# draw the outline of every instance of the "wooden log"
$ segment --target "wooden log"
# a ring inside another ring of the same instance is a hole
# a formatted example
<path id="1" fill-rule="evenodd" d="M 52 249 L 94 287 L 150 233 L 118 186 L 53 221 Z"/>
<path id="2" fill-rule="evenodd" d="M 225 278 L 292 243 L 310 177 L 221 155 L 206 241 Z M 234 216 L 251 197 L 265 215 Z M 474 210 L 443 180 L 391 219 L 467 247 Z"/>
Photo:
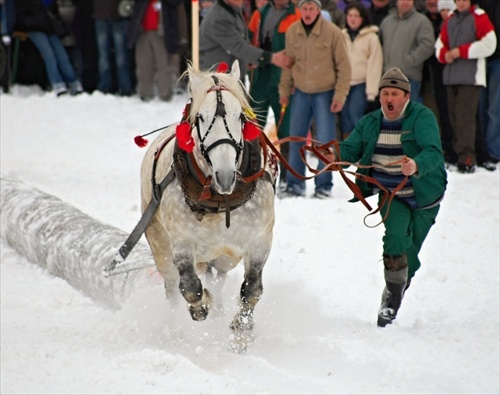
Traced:
<path id="1" fill-rule="evenodd" d="M 157 286 L 162 283 L 154 263 L 149 247 L 144 243 L 138 243 L 125 262 L 132 270 L 105 278 L 102 269 L 112 261 L 119 248 L 128 237 L 127 233 L 98 221 L 59 199 L 16 180 L 1 178 L 0 211 L 2 237 L 15 251 L 32 262 L 41 266 L 53 275 L 65 279 L 69 284 L 94 300 L 113 308 L 119 308 L 127 298 L 137 291 L 146 287 Z"/>

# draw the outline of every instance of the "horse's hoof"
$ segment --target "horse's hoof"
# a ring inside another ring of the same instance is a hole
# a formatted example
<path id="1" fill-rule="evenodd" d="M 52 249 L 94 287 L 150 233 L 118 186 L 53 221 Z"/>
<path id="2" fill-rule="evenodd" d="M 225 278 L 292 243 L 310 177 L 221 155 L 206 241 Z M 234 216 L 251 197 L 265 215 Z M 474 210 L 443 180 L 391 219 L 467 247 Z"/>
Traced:
<path id="1" fill-rule="evenodd" d="M 254 339 L 253 330 L 242 330 L 234 329 L 231 327 L 233 334 L 231 338 L 230 347 L 231 351 L 235 353 L 241 354 L 245 353 L 249 345 Z"/>
<path id="2" fill-rule="evenodd" d="M 238 314 L 233 320 L 230 326 L 230 330 L 231 329 L 233 333 L 249 333 L 253 331 L 254 324 L 253 317 L 252 315 L 242 314 Z"/>
<path id="3" fill-rule="evenodd" d="M 209 311 L 209 307 L 206 305 L 202 305 L 195 307 L 191 305 L 189 307 L 189 311 L 191 316 L 193 320 L 198 321 L 202 321 L 206 319 L 208 315 Z"/>
<path id="4" fill-rule="evenodd" d="M 202 297 L 198 302 L 193 304 L 189 304 L 189 311 L 191 316 L 193 320 L 198 321 L 204 321 L 207 317 L 213 302 L 212 294 L 205 288 Z"/>
<path id="5" fill-rule="evenodd" d="M 231 350 L 236 353 L 242 353 L 246 352 L 249 343 L 251 343 L 254 339 L 253 331 L 254 325 L 253 316 L 244 314 L 242 315 L 237 315 L 233 320 L 230 326 L 230 328 L 233 333 L 231 344 Z"/>

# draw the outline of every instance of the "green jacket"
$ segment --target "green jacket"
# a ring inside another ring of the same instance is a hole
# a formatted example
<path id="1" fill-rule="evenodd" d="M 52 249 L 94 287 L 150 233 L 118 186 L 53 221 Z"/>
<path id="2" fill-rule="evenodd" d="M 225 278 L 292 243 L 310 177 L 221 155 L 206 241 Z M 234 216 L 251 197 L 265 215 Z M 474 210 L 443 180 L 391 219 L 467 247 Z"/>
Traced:
<path id="1" fill-rule="evenodd" d="M 401 136 L 403 154 L 415 161 L 419 171 L 411 176 L 418 205 L 422 207 L 432 204 L 442 197 L 445 191 L 447 182 L 447 175 L 444 165 L 439 130 L 435 116 L 430 109 L 417 102 L 410 102 L 405 111 Z M 372 158 L 379 134 L 383 115 L 380 109 L 365 115 L 356 125 L 353 131 L 347 139 L 340 144 L 340 160 L 365 165 L 372 165 Z M 374 194 L 373 185 L 363 181 L 355 179 L 365 197 Z M 357 169 L 358 174 L 371 175 L 371 169 Z"/>
<path id="2" fill-rule="evenodd" d="M 274 53 L 285 49 L 285 36 L 286 32 L 290 26 L 301 18 L 298 8 L 291 1 L 285 13 L 280 19 L 274 28 L 270 52 Z M 252 45 L 260 48 L 260 32 L 270 10 L 273 4 L 269 3 L 263 7 L 255 11 L 254 12 L 248 24 L 249 28 L 249 33 Z M 259 79 L 259 74 L 264 73 L 271 73 L 271 86 L 277 88 L 279 84 L 281 75 L 281 69 L 273 64 L 259 64 L 259 67 L 254 70 L 253 80 L 256 81 Z M 267 84 L 269 80 L 268 78 L 264 78 L 265 83 Z"/>

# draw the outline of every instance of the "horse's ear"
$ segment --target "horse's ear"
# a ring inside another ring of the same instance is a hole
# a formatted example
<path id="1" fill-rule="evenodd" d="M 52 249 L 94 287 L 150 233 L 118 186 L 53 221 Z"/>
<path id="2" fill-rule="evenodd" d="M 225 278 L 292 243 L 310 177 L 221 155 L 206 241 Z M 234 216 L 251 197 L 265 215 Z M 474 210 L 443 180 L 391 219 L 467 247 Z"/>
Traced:
<path id="1" fill-rule="evenodd" d="M 239 61 L 237 60 L 235 60 L 232 65 L 231 70 L 231 74 L 234 78 L 239 79 L 240 77 L 240 72 Z"/>
<path id="2" fill-rule="evenodd" d="M 199 72 L 189 64 L 188 65 L 188 70 L 187 68 L 188 73 L 190 92 L 189 92 L 192 97 L 197 95 L 193 91 L 194 87 L 197 87 L 202 85 L 201 83 L 203 79 Z"/>

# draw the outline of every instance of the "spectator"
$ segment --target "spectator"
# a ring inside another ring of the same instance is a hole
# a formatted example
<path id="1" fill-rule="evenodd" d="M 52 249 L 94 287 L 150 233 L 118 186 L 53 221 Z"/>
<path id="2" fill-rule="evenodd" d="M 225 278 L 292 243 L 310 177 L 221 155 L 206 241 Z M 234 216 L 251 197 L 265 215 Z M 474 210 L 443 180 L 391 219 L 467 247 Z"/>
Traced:
<path id="1" fill-rule="evenodd" d="M 454 149 L 458 156 L 457 169 L 463 173 L 473 173 L 476 168 L 476 115 L 481 87 L 486 85 L 486 74 L 485 59 L 493 53 L 497 42 L 493 25 L 484 11 L 473 5 L 471 0 L 456 0 L 456 10 L 443 24 L 440 35 L 436 43 L 436 56 L 441 63 L 445 64 L 443 77 L 443 81 L 447 88 L 448 109 L 454 136 L 453 141 Z"/>
<path id="2" fill-rule="evenodd" d="M 378 95 L 378 84 L 382 75 L 383 61 L 382 49 L 378 37 L 378 27 L 370 24 L 369 14 L 366 8 L 360 3 L 352 2 L 345 8 L 347 27 L 342 30 L 348 50 L 351 65 L 352 73 L 349 93 L 341 113 L 341 130 L 345 139 L 353 129 L 358 120 L 364 115 L 369 103 L 373 103 Z"/>
<path id="3" fill-rule="evenodd" d="M 411 84 L 398 68 L 389 69 L 383 76 L 379 84 L 381 109 L 370 113 L 360 120 L 347 140 L 340 144 L 340 152 L 336 153 L 331 149 L 330 161 L 341 160 L 368 166 L 374 165 L 374 168 L 361 168 L 356 171 L 363 176 L 370 175 L 391 192 L 408 176 L 408 181 L 396 194 L 391 203 L 384 203 L 380 211 L 385 229 L 383 239 L 383 255 L 385 286 L 379 311 L 377 323 L 379 327 L 384 327 L 395 319 L 404 295 L 421 264 L 418 255 L 439 211 L 447 183 L 437 123 L 433 112 L 421 104 L 410 100 Z M 356 182 L 365 197 L 378 193 L 381 202 L 382 193 L 361 178 L 357 178 Z"/>
<path id="4" fill-rule="evenodd" d="M 457 156 L 453 149 L 452 142 L 453 133 L 450 122 L 448 112 L 446 88 L 443 83 L 443 73 L 444 65 L 438 62 L 435 56 L 432 56 L 424 62 L 422 94 L 423 102 L 427 107 L 431 108 L 437 117 L 440 128 L 443 153 L 446 163 L 455 164 L 457 160 Z M 436 41 L 440 33 L 443 21 L 455 8 L 454 0 L 426 0 L 426 10 L 424 14 L 431 21 L 433 28 Z"/>
<path id="5" fill-rule="evenodd" d="M 5 72 L 6 66 L 6 53 L 3 46 L 0 45 L 0 78 L 2 78 Z"/>
<path id="6" fill-rule="evenodd" d="M 269 3 L 269 0 L 256 0 L 255 2 L 256 10 L 258 10 L 265 6 L 265 5 Z"/>
<path id="7" fill-rule="evenodd" d="M 172 79 L 172 84 L 174 88 L 174 93 L 181 94 L 186 91 L 187 85 L 187 78 L 180 79 L 180 77 L 186 69 L 186 60 L 190 57 L 189 38 L 190 36 L 188 30 L 189 29 L 185 4 L 184 5 L 184 0 L 180 0 L 180 1 L 177 7 L 177 22 L 178 46 L 171 48 L 167 44 L 167 52 L 169 56 L 169 61 Z M 171 42 L 172 40 L 169 39 L 165 41 Z M 171 33 L 174 34 L 175 30 Z M 176 22 L 173 19 L 172 22 Z"/>
<path id="8" fill-rule="evenodd" d="M 214 4 L 214 1 L 212 0 L 201 0 L 199 1 L 200 15 L 200 25 L 203 20 L 203 19 L 207 14 L 210 9 Z"/>
<path id="9" fill-rule="evenodd" d="M 437 6 L 439 14 L 441 17 L 441 25 L 439 29 L 439 32 L 440 32 L 442 24 L 453 12 L 456 8 L 456 6 L 454 0 L 438 0 L 438 2 Z M 439 33 L 438 34 L 439 37 Z"/>
<path id="10" fill-rule="evenodd" d="M 337 0 L 336 3 L 337 7 L 346 15 L 346 9 L 350 4 L 359 3 L 364 7 L 367 9 L 369 8 L 371 4 L 371 0 Z"/>
<path id="11" fill-rule="evenodd" d="M 0 49 L 3 53 L 4 68 L 0 75 L 0 85 L 2 88 L 4 93 L 8 93 L 10 91 L 11 81 L 11 58 L 12 36 L 15 19 L 15 13 L 14 0 L 0 0 L 0 34 L 1 38 Z"/>
<path id="12" fill-rule="evenodd" d="M 128 36 L 130 48 L 135 48 L 136 73 L 139 97 L 144 101 L 150 101 L 154 96 L 155 76 L 157 82 L 160 101 L 170 101 L 172 97 L 172 70 L 169 63 L 169 56 L 179 50 L 180 41 L 177 11 L 178 5 L 183 5 L 182 0 L 136 0 L 131 18 Z"/>
<path id="13" fill-rule="evenodd" d="M 410 81 L 412 87 L 411 91 L 412 99 L 421 103 L 422 101 L 420 94 L 423 66 L 425 61 L 432 55 L 435 41 L 432 26 L 429 20 L 415 9 L 414 0 L 397 0 L 396 8 L 391 10 L 389 15 L 385 18 L 380 27 L 380 39 L 382 44 L 384 57 L 384 73 L 393 67 L 398 67 Z"/>
<path id="14" fill-rule="evenodd" d="M 285 49 L 285 33 L 292 24 L 300 19 L 300 14 L 297 7 L 289 0 L 272 0 L 255 11 L 249 23 L 251 43 L 257 47 L 270 52 L 277 52 Z M 281 75 L 281 69 L 271 64 L 266 64 L 251 71 L 252 75 L 250 87 L 250 94 L 252 102 L 252 107 L 257 114 L 258 123 L 264 130 L 270 106 L 272 110 L 277 124 L 277 135 L 279 139 L 289 136 L 290 120 L 290 113 L 288 109 L 282 114 L 278 87 Z M 280 178 L 280 186 L 283 187 L 286 182 L 286 168 L 281 165 Z M 283 143 L 280 147 L 281 153 L 287 161 L 289 143 Z"/>
<path id="15" fill-rule="evenodd" d="M 478 166 L 482 167 L 490 171 L 496 170 L 496 166 L 489 154 L 487 145 L 484 134 L 476 132 L 476 139 L 475 143 L 476 159 Z M 445 159 L 448 163 L 456 165 L 457 159 L 457 155 L 453 149 L 453 132 L 450 123 L 448 132 L 442 129 L 442 142 L 444 151 Z M 445 20 L 451 15 L 456 8 L 454 0 L 439 0 L 438 5 L 441 17 Z M 442 106 L 446 105 L 444 112 L 445 116 L 449 124 L 449 119 L 446 92 L 446 88 L 443 84 L 444 92 L 443 97 L 438 97 L 438 105 Z M 481 109 L 481 95 L 478 113 L 476 116 L 476 130 L 482 131 L 483 129 L 484 121 L 481 116 L 483 112 Z M 431 60 L 443 70 L 445 66 L 438 62 L 435 57 L 431 57 L 428 62 Z M 441 79 L 440 83 L 442 84 L 442 70 L 441 73 Z M 438 37 L 441 29 L 441 27 L 437 35 Z M 485 89 L 483 87 L 481 91 L 482 93 Z"/>
<path id="16" fill-rule="evenodd" d="M 284 51 L 274 53 L 252 46 L 249 40 L 249 30 L 244 18 L 242 10 L 243 0 L 217 0 L 204 19 L 200 27 L 200 68 L 207 71 L 219 63 L 224 62 L 230 65 L 237 59 L 240 67 L 242 82 L 245 78 L 247 65 L 251 65 L 251 67 L 257 67 L 266 64 L 272 64 L 279 67 L 290 67 L 290 61 L 289 57 L 285 55 Z"/>
<path id="17" fill-rule="evenodd" d="M 120 0 L 93 0 L 95 24 L 95 28 L 98 52 L 98 65 L 99 77 L 98 90 L 104 93 L 115 93 L 113 81 L 112 64 L 111 55 L 114 54 L 114 62 L 118 84 L 118 94 L 125 96 L 129 96 L 133 94 L 129 62 L 129 57 L 126 37 L 129 24 L 129 17 L 123 17 L 118 13 Z"/>
<path id="18" fill-rule="evenodd" d="M 98 53 L 94 19 L 93 2 L 88 0 L 73 0 L 77 8 L 79 25 L 75 26 L 75 37 L 81 53 L 82 63 L 81 80 L 84 90 L 90 93 L 97 89 L 99 80 L 98 65 Z"/>
<path id="19" fill-rule="evenodd" d="M 75 74 L 79 80 L 81 80 L 83 67 L 82 62 L 82 54 L 76 36 L 74 27 L 79 24 L 79 14 L 75 3 L 71 0 L 57 0 L 58 8 L 61 18 L 65 25 L 66 30 L 68 34 L 61 40 L 69 57 L 75 71 Z"/>
<path id="20" fill-rule="evenodd" d="M 67 33 L 59 14 L 56 0 L 16 0 L 16 21 L 13 29 L 27 32 L 29 38 L 38 49 L 44 61 L 48 78 L 52 87 L 53 92 L 58 96 L 65 94 L 69 91 L 73 95 L 83 92 L 82 84 L 76 77 L 75 72 L 61 40 Z"/>
<path id="21" fill-rule="evenodd" d="M 415 7 L 418 12 L 424 12 L 425 10 L 425 1 L 427 0 L 415 0 L 415 4 L 414 2 Z M 390 0 L 390 6 L 391 8 L 396 7 L 397 3 L 398 0 Z"/>
<path id="22" fill-rule="evenodd" d="M 371 23 L 377 26 L 380 26 L 382 22 L 389 13 L 391 7 L 390 4 L 390 0 L 372 0 L 369 8 L 369 12 L 371 21 Z"/>
<path id="23" fill-rule="evenodd" d="M 336 25 L 340 28 L 343 28 L 345 25 L 345 16 L 342 10 L 339 9 L 335 0 L 320 0 L 322 10 L 327 12 L 330 16 L 330 21 Z M 296 0 L 296 5 L 298 2 Z"/>
<path id="24" fill-rule="evenodd" d="M 306 138 L 313 118 L 316 122 L 316 139 L 326 142 L 332 140 L 336 136 L 335 114 L 341 111 L 347 96 L 351 79 L 351 65 L 342 32 L 337 26 L 321 17 L 321 4 L 319 0 L 300 0 L 299 5 L 301 20 L 294 23 L 286 32 L 286 53 L 293 59 L 294 63 L 291 69 L 282 71 L 279 89 L 281 105 L 288 105 L 292 94 L 290 135 Z M 332 172 L 326 172 L 315 178 L 315 197 L 322 199 L 331 197 L 333 184 Z M 284 197 L 305 196 L 306 186 L 304 181 L 295 177 L 291 173 L 287 173 L 287 188 L 280 196 Z M 292 142 L 290 146 L 290 164 L 299 175 L 305 175 L 305 166 L 298 153 L 303 143 Z M 319 163 L 318 169 L 323 168 L 323 164 Z"/>
<path id="25" fill-rule="evenodd" d="M 478 0 L 478 5 L 486 12 L 494 26 L 495 33 L 497 38 L 497 44 L 495 52 L 486 59 L 486 79 L 487 85 L 481 89 L 480 102 L 480 111 L 482 123 L 482 130 L 486 140 L 489 154 L 493 162 L 498 163 L 500 159 L 500 46 L 498 43 L 500 35 L 500 2 L 497 0 Z"/>

